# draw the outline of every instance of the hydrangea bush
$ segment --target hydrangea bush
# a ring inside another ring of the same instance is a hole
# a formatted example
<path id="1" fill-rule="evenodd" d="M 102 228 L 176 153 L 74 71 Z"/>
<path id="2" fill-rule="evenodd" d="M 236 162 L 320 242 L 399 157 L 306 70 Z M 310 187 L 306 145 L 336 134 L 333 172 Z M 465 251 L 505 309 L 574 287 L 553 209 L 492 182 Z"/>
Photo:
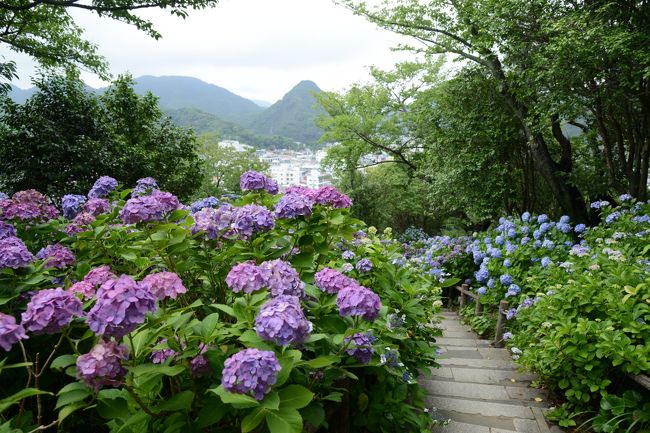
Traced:
<path id="1" fill-rule="evenodd" d="M 429 431 L 434 421 L 414 377 L 436 363 L 435 314 L 441 305 L 439 283 L 406 262 L 403 245 L 350 217 L 350 198 L 330 187 L 313 190 L 298 186 L 281 195 L 274 180 L 250 171 L 242 176 L 244 195 L 224 204 L 210 197 L 186 207 L 149 177 L 138 182 L 133 190 L 121 189 L 115 179 L 101 176 L 86 196 L 68 195 L 58 206 L 33 190 L 0 199 L 0 414 L 0 432 L 29 432 L 57 426 L 58 431 L 169 432 L 269 431 L 275 433 L 340 430 L 357 431 Z"/>

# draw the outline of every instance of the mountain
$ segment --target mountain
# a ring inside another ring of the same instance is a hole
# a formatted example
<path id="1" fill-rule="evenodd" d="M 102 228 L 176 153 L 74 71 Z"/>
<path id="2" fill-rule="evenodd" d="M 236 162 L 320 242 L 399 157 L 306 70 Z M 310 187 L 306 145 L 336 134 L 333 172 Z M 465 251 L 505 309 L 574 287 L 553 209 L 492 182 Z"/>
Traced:
<path id="1" fill-rule="evenodd" d="M 28 98 L 29 98 L 36 92 L 36 88 L 32 87 L 27 89 L 22 89 L 12 85 L 10 90 L 7 95 L 10 99 L 19 104 L 24 104 Z"/>
<path id="2" fill-rule="evenodd" d="M 302 81 L 287 93 L 283 98 L 255 116 L 250 117 L 244 125 L 258 133 L 266 135 L 279 135 L 291 138 L 307 144 L 315 144 L 322 135 L 322 130 L 315 125 L 315 118 L 324 111 L 318 107 L 314 95 L 322 91 L 313 81 Z"/>
<path id="3" fill-rule="evenodd" d="M 267 108 L 270 107 L 273 103 L 267 101 L 254 99 L 251 99 L 255 104 L 263 108 Z"/>
<path id="4" fill-rule="evenodd" d="M 140 94 L 150 91 L 158 97 L 161 108 L 169 110 L 189 107 L 193 107 L 216 116 L 222 119 L 232 121 L 240 121 L 245 118 L 258 114 L 264 110 L 252 101 L 237 95 L 224 88 L 204 82 L 196 78 L 180 76 L 163 76 L 159 77 L 149 76 L 142 76 L 135 79 L 135 91 Z"/>

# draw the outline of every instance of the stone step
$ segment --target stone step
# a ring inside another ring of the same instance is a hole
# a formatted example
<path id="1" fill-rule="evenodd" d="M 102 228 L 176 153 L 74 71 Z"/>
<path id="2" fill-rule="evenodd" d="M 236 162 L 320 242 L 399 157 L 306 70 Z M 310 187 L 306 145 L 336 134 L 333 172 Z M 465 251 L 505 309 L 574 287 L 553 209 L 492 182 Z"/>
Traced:
<path id="1" fill-rule="evenodd" d="M 489 347 L 491 342 L 487 340 L 483 340 L 471 338 L 456 338 L 436 337 L 435 340 L 436 344 L 440 345 L 457 346 L 468 346 Z"/>
<path id="2" fill-rule="evenodd" d="M 432 370 L 432 376 L 436 376 L 448 378 L 450 377 L 459 382 L 463 382 L 489 384 L 495 384 L 511 386 L 527 386 L 535 379 L 535 375 L 528 373 L 521 373 L 514 370 L 500 370 L 481 368 L 483 369 L 460 367 L 439 367 L 441 368 Z"/>
<path id="3" fill-rule="evenodd" d="M 449 425 L 442 427 L 434 427 L 433 432 L 436 433 L 518 433 L 513 430 L 508 430 L 492 428 L 478 425 L 459 422 L 452 421 Z"/>
<path id="4" fill-rule="evenodd" d="M 547 396 L 544 390 L 540 390 L 526 387 L 491 384 L 481 384 L 466 382 L 459 382 L 451 380 L 448 378 L 434 378 L 430 379 L 422 379 L 420 384 L 433 395 L 440 396 L 463 397 L 473 399 L 494 400 L 498 401 L 517 400 L 539 406 L 544 405 Z M 536 398 L 542 399 L 539 402 L 535 401 Z"/>
<path id="5" fill-rule="evenodd" d="M 463 331 L 449 330 L 449 328 L 445 328 L 447 329 L 443 332 L 443 337 L 446 338 L 461 338 L 474 339 L 478 339 L 478 337 L 475 333 L 467 331 Z"/>
<path id="6" fill-rule="evenodd" d="M 477 349 L 481 355 L 486 359 L 497 359 L 507 361 L 512 361 L 512 358 L 510 354 L 507 350 L 498 348 L 491 348 L 493 347 L 485 348 L 481 347 Z"/>
<path id="7" fill-rule="evenodd" d="M 512 370 L 517 370 L 517 366 L 513 362 L 509 361 L 490 359 L 474 359 L 452 358 L 442 358 L 437 361 L 441 366 L 466 367 L 481 369 Z"/>
<path id="8" fill-rule="evenodd" d="M 500 418 L 461 414 L 452 411 L 446 412 L 441 411 L 440 415 L 452 420 L 447 427 L 435 427 L 432 432 L 439 433 L 530 433 L 545 433 L 535 420 L 525 419 L 515 419 L 507 420 Z M 561 430 L 550 430 L 554 433 L 558 432 L 561 433 Z"/>
<path id="9" fill-rule="evenodd" d="M 536 419 L 531 408 L 516 402 L 501 402 L 474 400 L 463 398 L 427 396 L 426 402 L 441 411 L 451 411 L 473 415 L 480 415 L 488 417 L 516 418 L 525 419 Z"/>
<path id="10" fill-rule="evenodd" d="M 449 346 L 449 349 L 442 353 L 440 359 L 444 359 L 448 358 L 451 359 L 455 358 L 470 359 L 484 359 L 480 352 L 476 348 L 472 349 L 473 348 L 467 348 L 456 350 L 453 346 Z"/>

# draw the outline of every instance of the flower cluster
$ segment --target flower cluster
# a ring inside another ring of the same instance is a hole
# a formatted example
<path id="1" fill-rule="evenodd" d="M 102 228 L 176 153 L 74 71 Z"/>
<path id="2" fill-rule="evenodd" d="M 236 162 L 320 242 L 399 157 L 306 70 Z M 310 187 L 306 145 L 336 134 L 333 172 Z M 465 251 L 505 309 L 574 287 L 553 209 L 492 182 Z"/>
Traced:
<path id="1" fill-rule="evenodd" d="M 342 316 L 360 316 L 369 321 L 374 321 L 377 317 L 381 308 L 381 302 L 379 296 L 367 288 L 359 286 L 349 286 L 339 290 L 336 301 L 339 311 Z"/>
<path id="2" fill-rule="evenodd" d="M 179 294 L 182 294 L 188 292 L 180 278 L 176 273 L 170 272 L 158 272 L 146 276 L 140 283 L 143 288 L 147 290 L 160 301 L 168 297 L 176 299 Z"/>
<path id="3" fill-rule="evenodd" d="M 36 258 L 44 261 L 44 268 L 64 268 L 75 263 L 75 257 L 72 251 L 68 248 L 60 244 L 56 243 L 48 246 L 42 249 L 36 254 Z"/>
<path id="4" fill-rule="evenodd" d="M 17 237 L 13 236 L 9 236 L 4 238 L 0 238 L 0 269 L 9 268 L 17 269 L 26 266 L 34 260 L 33 256 L 29 251 L 23 241 Z"/>
<path id="5" fill-rule="evenodd" d="M 241 175 L 240 180 L 240 189 L 243 191 L 260 191 L 264 190 L 271 194 L 277 194 L 279 189 L 277 182 L 261 173 L 250 170 Z"/>
<path id="6" fill-rule="evenodd" d="M 192 213 L 196 213 L 205 208 L 215 208 L 221 205 L 221 202 L 216 198 L 212 196 L 195 201 L 190 206 L 190 208 Z"/>
<path id="7" fill-rule="evenodd" d="M 12 345 L 23 339 L 28 338 L 23 327 L 23 326 L 16 324 L 16 319 L 12 316 L 0 312 L 0 348 L 7 352 L 11 350 Z"/>
<path id="8" fill-rule="evenodd" d="M 299 298 L 295 296 L 280 295 L 266 302 L 260 310 L 255 320 L 255 330 L 261 338 L 268 341 L 272 341 L 281 346 L 286 346 L 290 344 L 298 344 L 303 343 L 312 331 L 312 324 L 306 318 L 301 308 Z"/>
<path id="9" fill-rule="evenodd" d="M 227 391 L 235 393 L 249 395 L 258 400 L 262 400 L 267 393 L 271 390 L 272 385 L 276 383 L 278 374 L 282 368 L 274 352 L 270 351 L 262 351 L 252 348 L 243 350 L 226 359 L 222 373 L 221 383 Z"/>
<path id="10" fill-rule="evenodd" d="M 275 221 L 273 215 L 266 207 L 252 204 L 241 207 L 234 208 L 234 214 L 232 223 L 232 227 L 235 233 L 243 239 L 250 239 L 254 233 L 268 231 L 275 227 Z"/>
<path id="11" fill-rule="evenodd" d="M 59 213 L 57 209 L 50 203 L 48 197 L 33 189 L 18 192 L 13 195 L 11 199 L 0 200 L 0 217 L 6 219 L 16 219 L 28 221 L 40 221 L 53 219 L 58 217 Z"/>
<path id="12" fill-rule="evenodd" d="M 107 199 L 99 198 L 92 198 L 84 204 L 84 211 L 93 215 L 94 216 L 98 216 L 105 213 L 109 212 L 110 208 L 110 203 Z"/>
<path id="13" fill-rule="evenodd" d="M 346 195 L 340 192 L 335 188 L 331 186 L 326 186 L 320 188 L 316 190 L 312 193 L 312 197 L 315 203 L 319 205 L 326 205 L 330 206 L 334 208 L 348 208 L 352 206 L 352 202 L 350 198 Z"/>
<path id="14" fill-rule="evenodd" d="M 232 233 L 231 225 L 234 219 L 234 212 L 235 208 L 229 204 L 225 204 L 216 209 L 207 207 L 200 210 L 193 214 L 194 224 L 191 229 L 193 234 L 202 233 L 209 239 L 215 239 Z"/>
<path id="15" fill-rule="evenodd" d="M 103 283 L 96 295 L 97 301 L 88 314 L 88 325 L 95 334 L 107 337 L 113 336 L 119 338 L 131 332 L 140 324 L 144 322 L 145 314 L 156 309 L 155 300 L 153 295 L 130 277 L 122 274 L 118 279 L 111 279 Z"/>
<path id="16" fill-rule="evenodd" d="M 88 193 L 88 197 L 91 199 L 96 199 L 105 197 L 111 192 L 117 188 L 118 184 L 117 180 L 111 177 L 107 176 L 102 176 L 96 180 L 93 186 Z"/>
<path id="17" fill-rule="evenodd" d="M 16 237 L 17 233 L 15 228 L 14 226 L 10 224 L 0 220 L 0 240 L 9 237 Z"/>
<path id="18" fill-rule="evenodd" d="M 268 271 L 259 267 L 253 262 L 243 262 L 232 267 L 226 278 L 226 283 L 231 290 L 235 293 L 243 292 L 246 293 L 251 293 L 260 290 L 266 286 L 267 276 Z"/>
<path id="19" fill-rule="evenodd" d="M 119 387 L 127 371 L 121 363 L 128 359 L 128 350 L 125 345 L 121 345 L 113 341 L 99 341 L 88 353 L 78 357 L 76 363 L 77 378 L 83 380 L 88 387 L 92 388 L 96 392 L 104 386 Z"/>
<path id="20" fill-rule="evenodd" d="M 350 286 L 358 285 L 354 280 L 331 268 L 324 268 L 315 274 L 315 285 L 321 290 L 331 294 L 337 293 L 344 288 Z"/>
<path id="21" fill-rule="evenodd" d="M 288 295 L 301 297 L 304 296 L 304 284 L 300 279 L 298 272 L 288 263 L 282 260 L 279 259 L 271 261 L 266 261 L 259 266 L 264 271 L 263 273 L 265 280 L 265 286 L 269 289 L 271 296 Z"/>
<path id="22" fill-rule="evenodd" d="M 294 218 L 298 216 L 310 216 L 312 213 L 312 209 L 314 202 L 312 198 L 307 194 L 303 194 L 296 192 L 287 192 L 275 206 L 275 214 L 280 218 Z"/>
<path id="23" fill-rule="evenodd" d="M 372 262 L 368 259 L 366 258 L 362 258 L 364 259 L 359 260 L 355 266 L 356 269 L 361 273 L 367 273 L 371 271 L 373 267 L 373 266 Z"/>
<path id="24" fill-rule="evenodd" d="M 138 197 L 147 195 L 151 193 L 159 188 L 156 180 L 150 177 L 140 178 L 136 183 L 136 185 L 132 191 L 131 194 L 132 197 Z"/>
<path id="25" fill-rule="evenodd" d="M 86 197 L 82 195 L 69 194 L 63 196 L 62 201 L 63 216 L 69 220 L 73 219 L 76 215 L 82 211 L 83 205 L 86 201 Z"/>
<path id="26" fill-rule="evenodd" d="M 368 332 L 369 333 L 356 333 L 345 338 L 344 342 L 347 346 L 346 353 L 351 356 L 357 359 L 360 363 L 365 364 L 369 363 L 374 352 L 373 345 L 377 338 L 372 333 Z"/>
<path id="27" fill-rule="evenodd" d="M 155 190 L 151 195 L 138 195 L 128 200 L 120 212 L 119 218 L 126 224 L 133 224 L 141 222 L 148 222 L 161 220 L 165 214 L 178 208 L 180 204 L 177 198 L 171 193 Z"/>
<path id="28" fill-rule="evenodd" d="M 83 313 L 81 301 L 75 297 L 72 293 L 65 291 L 60 288 L 37 291 L 27 305 L 26 311 L 22 313 L 22 324 L 25 329 L 30 332 L 34 332 L 52 334 L 58 332 L 64 327 L 68 325 L 74 316 L 81 316 Z"/>

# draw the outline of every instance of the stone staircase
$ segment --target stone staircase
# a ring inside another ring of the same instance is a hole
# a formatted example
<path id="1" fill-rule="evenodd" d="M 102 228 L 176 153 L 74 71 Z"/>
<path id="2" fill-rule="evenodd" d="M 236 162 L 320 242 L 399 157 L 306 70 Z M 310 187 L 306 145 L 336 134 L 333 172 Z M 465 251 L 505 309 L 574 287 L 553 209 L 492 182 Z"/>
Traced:
<path id="1" fill-rule="evenodd" d="M 439 415 L 453 420 L 448 426 L 436 428 L 435 432 L 454 433 L 562 433 L 558 427 L 549 425 L 544 418 L 547 397 L 544 391 L 528 387 L 535 375 L 519 373 L 507 349 L 493 348 L 488 340 L 482 340 L 461 323 L 456 313 L 444 311 L 441 325 L 444 329 L 442 337 L 435 340 L 443 352 L 439 362 L 442 367 L 432 370 L 432 377 L 428 378 L 421 376 L 420 382 L 429 392 L 428 402 L 430 406 L 435 407 Z"/>

